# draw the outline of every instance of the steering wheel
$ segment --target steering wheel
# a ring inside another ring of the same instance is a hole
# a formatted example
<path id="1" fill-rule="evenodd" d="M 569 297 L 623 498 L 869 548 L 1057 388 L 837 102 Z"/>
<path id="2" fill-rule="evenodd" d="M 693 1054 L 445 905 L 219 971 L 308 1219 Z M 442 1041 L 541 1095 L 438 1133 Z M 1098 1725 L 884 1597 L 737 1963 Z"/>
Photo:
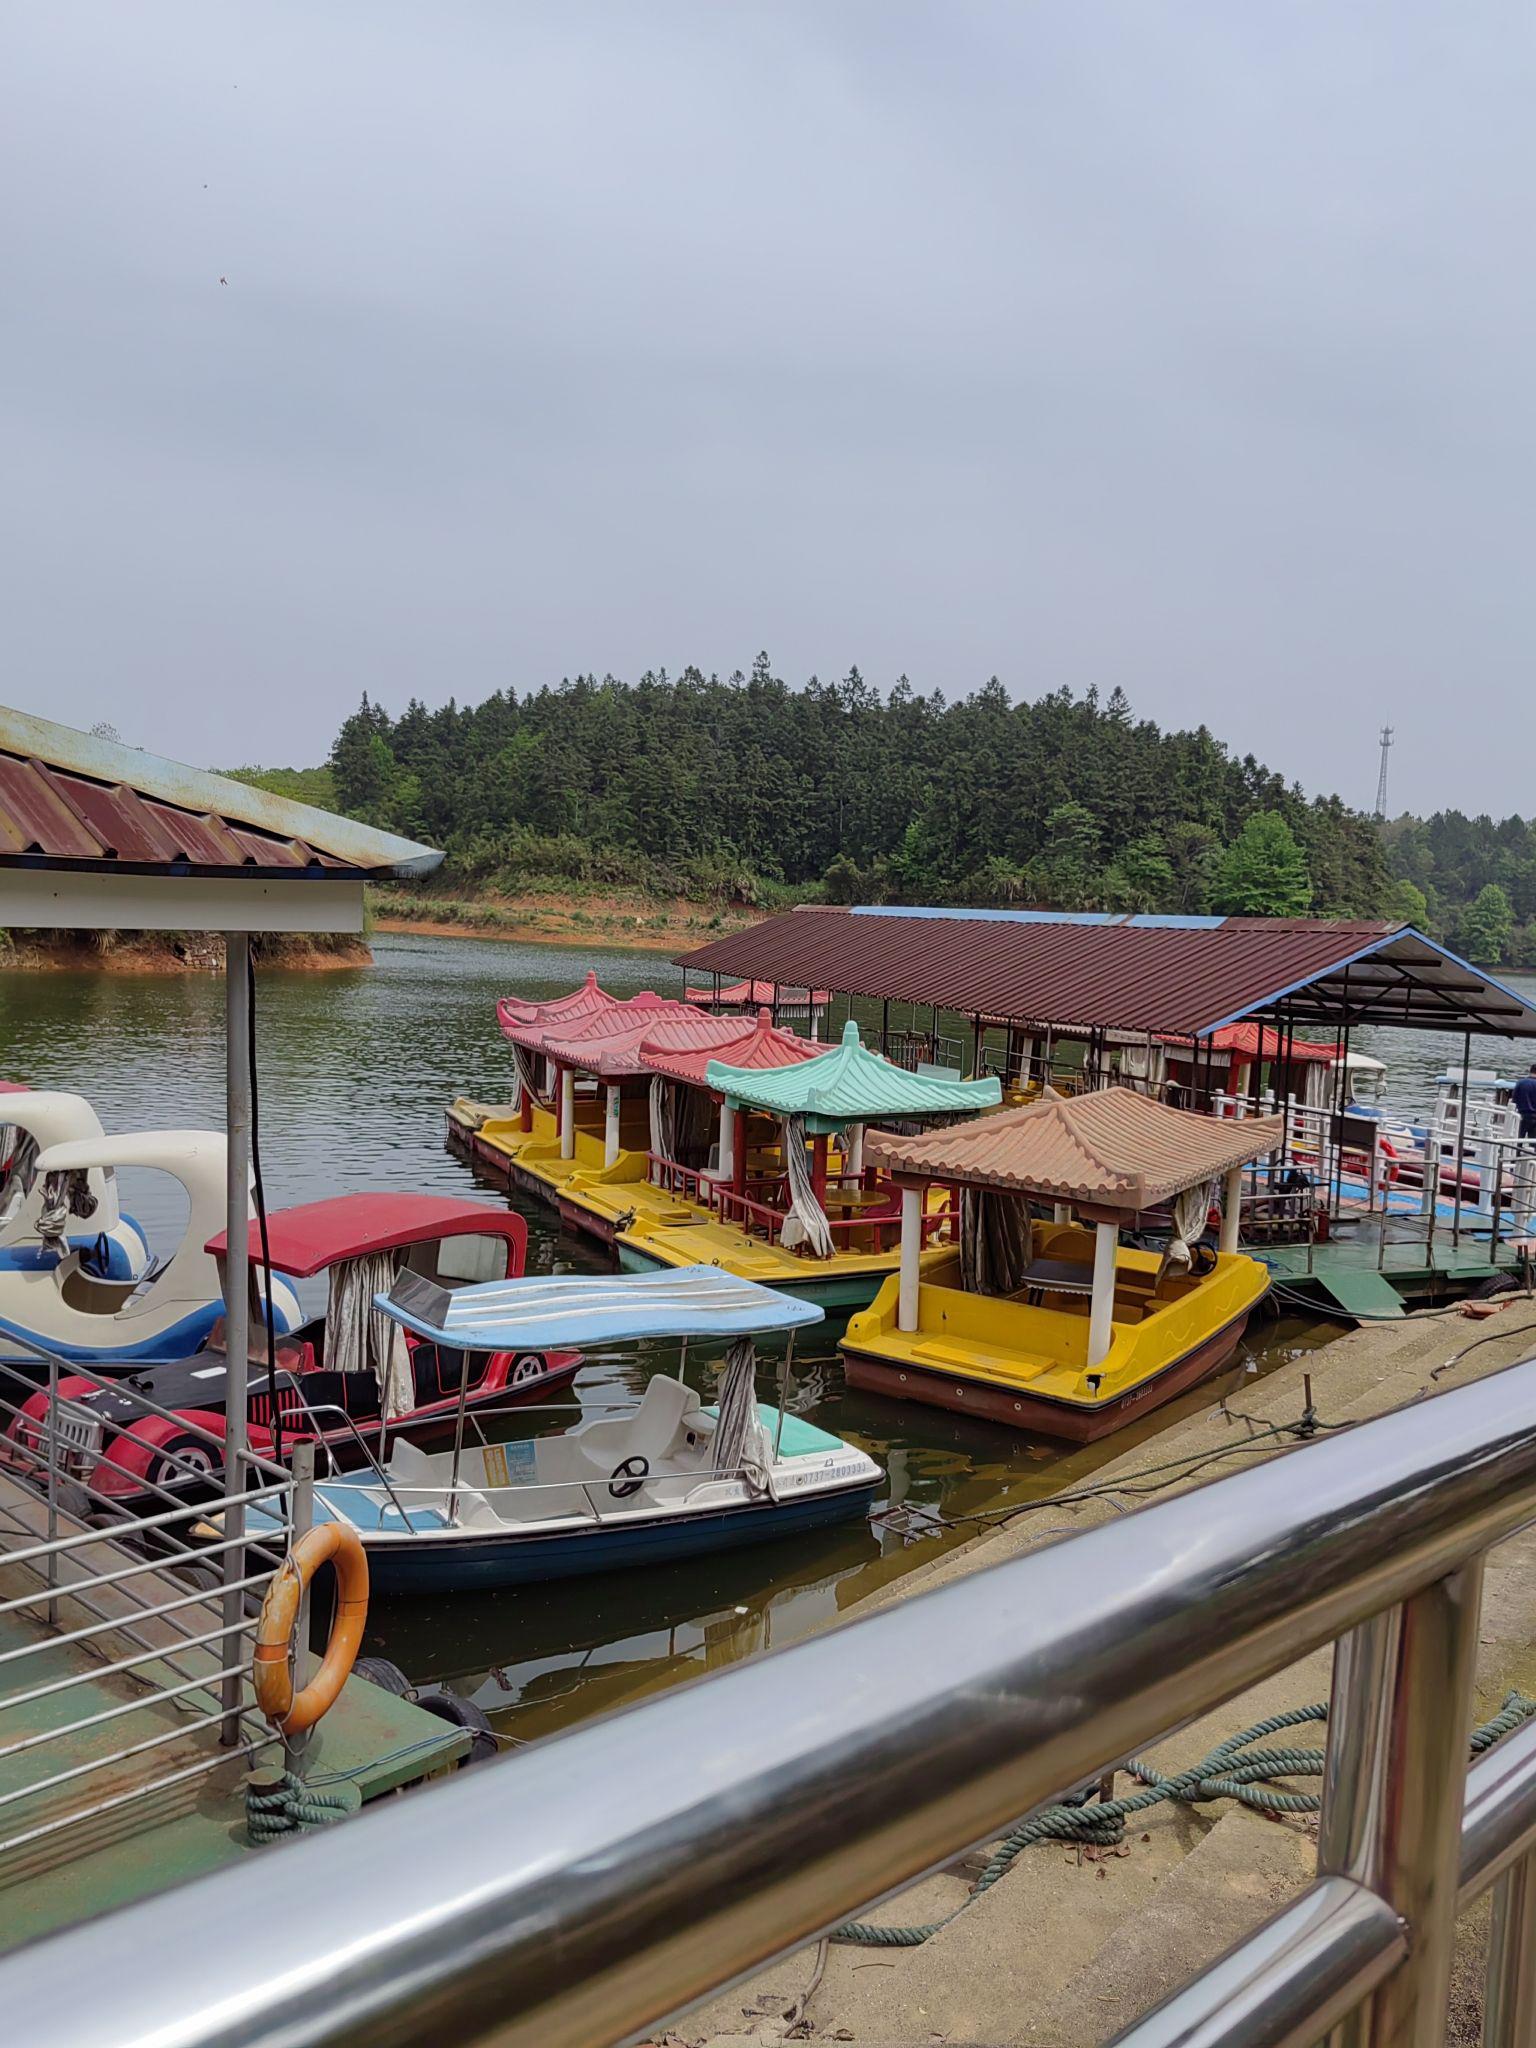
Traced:
<path id="1" fill-rule="evenodd" d="M 639 1492 L 650 1471 L 649 1459 L 643 1455 L 635 1454 L 624 1459 L 615 1468 L 610 1478 L 608 1490 L 615 1500 L 631 1497 Z"/>
<path id="2" fill-rule="evenodd" d="M 1204 1277 L 1216 1269 L 1218 1257 L 1215 1247 L 1203 1242 L 1197 1242 L 1191 1246 L 1191 1270 L 1194 1277 Z"/>

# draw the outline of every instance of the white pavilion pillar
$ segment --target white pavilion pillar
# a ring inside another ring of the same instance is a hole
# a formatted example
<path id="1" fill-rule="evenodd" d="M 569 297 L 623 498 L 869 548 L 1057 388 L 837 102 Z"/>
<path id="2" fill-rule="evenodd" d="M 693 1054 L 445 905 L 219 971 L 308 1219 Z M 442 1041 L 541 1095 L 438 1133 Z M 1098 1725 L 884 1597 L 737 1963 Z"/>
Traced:
<path id="1" fill-rule="evenodd" d="M 569 1067 L 560 1067 L 559 1074 L 561 1126 L 560 1140 L 560 1158 L 567 1160 L 575 1157 L 575 1071 Z"/>
<path id="2" fill-rule="evenodd" d="M 864 1169 L 865 1126 L 861 1123 L 856 1123 L 847 1129 L 844 1166 L 846 1172 L 855 1175 L 861 1175 Z"/>
<path id="3" fill-rule="evenodd" d="M 621 1091 L 619 1083 L 611 1083 L 606 1086 L 605 1101 L 604 1157 L 605 1168 L 612 1168 L 617 1162 L 620 1149 L 620 1113 Z"/>
<path id="4" fill-rule="evenodd" d="M 1219 1249 L 1222 1254 L 1234 1254 L 1238 1251 L 1241 1194 L 1244 1166 L 1240 1162 L 1228 1169 L 1224 1181 L 1222 1219 L 1219 1240 Z"/>
<path id="5" fill-rule="evenodd" d="M 722 1099 L 720 1109 L 720 1119 L 716 1178 L 726 1183 L 732 1182 L 734 1171 L 734 1152 L 735 1118 L 732 1106 L 728 1100 Z"/>
<path id="6" fill-rule="evenodd" d="M 900 1250 L 897 1328 L 902 1333 L 915 1332 L 918 1327 L 920 1260 L 922 1233 L 923 1190 L 917 1187 L 903 1186 L 901 1193 Z"/>
<path id="7" fill-rule="evenodd" d="M 1095 1227 L 1095 1245 L 1087 1359 L 1089 1370 L 1101 1364 L 1111 1348 L 1113 1336 L 1113 1315 L 1118 1228 L 1112 1223 L 1098 1222 Z"/>

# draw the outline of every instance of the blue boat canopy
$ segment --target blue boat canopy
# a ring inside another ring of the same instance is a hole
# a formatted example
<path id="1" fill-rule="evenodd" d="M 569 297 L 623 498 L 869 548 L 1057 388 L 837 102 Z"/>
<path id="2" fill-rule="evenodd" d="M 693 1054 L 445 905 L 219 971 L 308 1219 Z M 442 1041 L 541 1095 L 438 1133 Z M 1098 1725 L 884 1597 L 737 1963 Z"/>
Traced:
<path id="1" fill-rule="evenodd" d="M 529 1276 L 448 1290 L 418 1274 L 403 1273 L 391 1290 L 374 1296 L 380 1310 L 419 1335 L 457 1348 L 481 1351 L 545 1349 L 648 1338 L 733 1337 L 798 1328 L 824 1320 L 821 1307 L 706 1265 L 647 1274 Z"/>

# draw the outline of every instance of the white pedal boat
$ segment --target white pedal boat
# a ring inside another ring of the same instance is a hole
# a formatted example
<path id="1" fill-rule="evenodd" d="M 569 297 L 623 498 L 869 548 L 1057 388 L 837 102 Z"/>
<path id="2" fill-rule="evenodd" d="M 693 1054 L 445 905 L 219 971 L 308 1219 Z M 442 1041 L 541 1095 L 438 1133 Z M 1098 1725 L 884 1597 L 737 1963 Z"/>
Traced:
<path id="1" fill-rule="evenodd" d="M 97 1279 L 136 1282 L 150 1265 L 150 1247 L 141 1227 L 120 1211 L 115 1173 L 109 1166 L 89 1168 L 76 1206 L 84 1213 L 69 1216 L 61 1235 L 44 1239 L 40 1229 L 44 1206 L 43 1176 L 38 1169 L 39 1154 L 56 1145 L 75 1141 L 100 1142 L 105 1134 L 91 1103 L 73 1092 L 6 1088 L 0 1102 L 0 1271 L 52 1267 L 69 1252 L 78 1252 L 87 1271 Z"/>
<path id="2" fill-rule="evenodd" d="M 791 1355 L 787 1349 L 776 1407 L 756 1402 L 754 1335 L 794 1330 L 823 1320 L 822 1308 L 712 1268 L 700 1266 L 641 1275 L 539 1277 L 447 1290 L 408 1274 L 375 1303 L 411 1332 L 459 1351 L 588 1348 L 647 1337 L 725 1340 L 729 1345 L 718 1405 L 708 1405 L 680 1378 L 657 1374 L 633 1411 L 584 1421 L 561 1433 L 506 1443 L 466 1442 L 436 1456 L 401 1442 L 382 1466 L 315 1486 L 315 1518 L 348 1522 L 362 1539 L 374 1588 L 393 1594 L 477 1590 L 671 1561 L 804 1530 L 864 1513 L 883 1476 L 875 1462 L 855 1446 L 784 1411 Z"/>
<path id="3" fill-rule="evenodd" d="M 136 1279 L 110 1280 L 96 1276 L 78 1249 L 49 1264 L 0 1269 L 0 1354 L 34 1379 L 42 1362 L 6 1339 L 65 1360 L 104 1362 L 184 1357 L 200 1348 L 225 1310 L 217 1264 L 204 1246 L 225 1224 L 226 1139 L 222 1133 L 171 1130 L 79 1139 L 47 1146 L 36 1161 L 47 1210 L 84 1200 L 93 1176 L 131 1167 L 164 1171 L 180 1182 L 187 1196 L 188 1220 L 174 1254 Z M 274 1320 L 279 1333 L 297 1327 L 302 1312 L 291 1284 L 273 1274 Z M 254 1298 L 259 1301 L 260 1275 L 253 1272 Z"/>

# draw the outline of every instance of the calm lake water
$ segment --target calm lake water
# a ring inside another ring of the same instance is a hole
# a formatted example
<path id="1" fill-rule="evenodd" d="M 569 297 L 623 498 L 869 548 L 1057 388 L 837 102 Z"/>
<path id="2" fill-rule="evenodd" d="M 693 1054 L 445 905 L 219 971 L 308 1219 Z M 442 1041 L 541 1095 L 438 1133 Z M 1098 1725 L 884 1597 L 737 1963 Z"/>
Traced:
<path id="1" fill-rule="evenodd" d="M 527 1737 L 818 1626 L 882 1583 L 974 1532 L 978 1518 L 1058 1492 L 1137 1440 L 1137 1430 L 1078 1452 L 845 1389 L 830 1324 L 800 1339 L 793 1407 L 872 1452 L 889 1474 L 874 1520 L 671 1569 L 465 1599 L 375 1603 L 369 1649 L 394 1657 L 414 1680 L 445 1679 L 480 1702 L 506 1732 Z M 263 972 L 259 978 L 261 1131 L 269 1203 L 276 1206 L 360 1188 L 474 1192 L 472 1173 L 443 1150 L 443 1108 L 459 1092 L 497 1101 L 510 1093 L 511 1064 L 493 1016 L 496 996 L 562 994 L 591 967 L 620 995 L 648 987 L 675 994 L 681 978 L 662 956 L 390 935 L 376 939 L 374 968 L 317 974 Z M 0 1072 L 38 1086 L 76 1089 L 91 1098 L 108 1130 L 223 1124 L 223 989 L 218 977 L 72 973 L 0 974 Z M 655 1345 L 591 1354 L 562 1413 L 509 1424 L 516 1431 L 565 1426 L 579 1412 L 631 1402 L 655 1369 L 676 1366 L 675 1349 Z M 1390 1062 L 1393 1100 L 1405 1109 L 1427 1108 L 1437 1075 L 1460 1048 L 1426 1034 L 1360 1033 L 1356 1043 Z M 529 1270 L 601 1270 L 602 1254 L 562 1230 L 545 1207 L 514 1196 L 529 1225 Z M 182 1207 L 162 1175 L 124 1176 L 124 1202 L 148 1227 L 158 1251 L 170 1251 L 181 1232 Z M 1231 1384 L 1325 1338 L 1326 1330 L 1273 1318 L 1256 1324 Z M 1142 1437 L 1211 1397 L 1207 1387 L 1140 1428 Z M 1509 1071 L 1520 1050 L 1486 1044 L 1473 1059 Z M 702 1360 L 688 1372 L 702 1386 L 713 1377 Z"/>

